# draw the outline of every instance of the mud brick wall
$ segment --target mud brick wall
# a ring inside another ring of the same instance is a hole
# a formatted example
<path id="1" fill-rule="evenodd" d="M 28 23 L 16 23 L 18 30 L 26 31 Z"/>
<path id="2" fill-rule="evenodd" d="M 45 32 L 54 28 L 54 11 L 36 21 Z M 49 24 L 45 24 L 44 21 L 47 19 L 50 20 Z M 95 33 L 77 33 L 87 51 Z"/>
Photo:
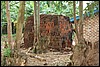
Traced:
<path id="1" fill-rule="evenodd" d="M 99 41 L 99 14 L 95 14 L 95 16 L 93 18 L 87 17 L 84 19 L 83 30 L 83 37 L 84 37 L 86 41 L 94 43 L 97 41 Z"/>
<path id="2" fill-rule="evenodd" d="M 34 35 L 34 31 L 33 27 L 34 23 L 34 18 L 32 16 L 30 17 L 25 21 L 28 23 L 25 24 L 24 33 L 24 47 L 28 47 L 27 48 L 32 46 L 33 45 Z"/>
<path id="3" fill-rule="evenodd" d="M 69 34 L 71 31 L 71 25 L 69 23 L 69 17 L 68 17 L 61 15 L 49 15 L 43 14 L 41 15 L 40 16 L 40 37 L 46 37 L 44 36 L 50 37 L 50 45 L 49 43 L 50 48 L 55 48 L 56 49 L 63 48 L 67 46 L 69 43 L 71 46 L 71 40 L 70 42 Z M 34 41 L 34 16 L 31 16 L 27 18 L 25 26 L 24 35 L 24 42 L 25 48 L 27 48 L 34 45 L 33 43 Z"/>

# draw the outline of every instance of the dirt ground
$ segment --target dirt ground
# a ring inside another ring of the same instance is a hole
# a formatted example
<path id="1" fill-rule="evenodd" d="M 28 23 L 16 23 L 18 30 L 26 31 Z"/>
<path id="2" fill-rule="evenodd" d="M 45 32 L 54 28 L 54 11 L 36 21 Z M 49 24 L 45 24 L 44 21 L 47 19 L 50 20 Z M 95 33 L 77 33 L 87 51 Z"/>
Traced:
<path id="1" fill-rule="evenodd" d="M 28 59 L 24 59 L 25 61 L 25 63 L 22 63 L 21 66 L 66 66 L 71 63 L 70 56 L 71 58 L 72 52 L 73 51 L 70 51 L 66 52 L 66 51 L 62 53 L 63 52 L 58 52 L 48 51 L 47 53 L 37 54 L 32 53 L 31 49 L 28 53 L 31 54 L 31 55 L 26 54 L 26 53 L 28 49 L 24 49 L 22 48 L 20 49 L 23 54 L 25 54 L 25 55 L 21 57 L 23 58 L 24 57 Z M 3 36 L 2 38 L 1 45 L 2 43 L 1 48 L 1 52 L 3 56 L 3 52 L 5 41 L 7 41 L 6 37 L 8 36 Z M 31 56 L 32 54 L 34 56 Z M 1 62 L 2 62 L 2 61 L 1 60 Z"/>
<path id="2" fill-rule="evenodd" d="M 63 52 L 62 54 L 61 52 L 47 52 L 47 53 L 42 53 L 42 54 L 34 54 L 34 53 L 30 53 L 31 55 L 29 55 L 27 54 L 27 60 L 25 64 L 25 66 L 67 66 L 69 63 L 71 63 L 70 57 L 71 57 L 72 53 L 71 51 L 70 52 Z M 24 52 L 25 54 L 26 50 L 22 50 L 22 52 Z M 32 56 L 33 55 L 33 56 Z"/>
<path id="3" fill-rule="evenodd" d="M 27 54 L 28 49 L 25 49 L 21 48 L 20 50 L 23 54 L 22 59 L 26 60 L 24 61 L 25 62 L 20 65 L 22 66 L 66 66 L 71 65 L 69 64 L 73 61 L 71 61 L 71 57 L 73 54 L 73 52 L 72 51 L 68 51 L 58 52 L 49 51 L 46 53 L 38 54 L 34 54 L 31 49 Z M 98 42 L 94 44 L 98 46 L 95 46 L 95 50 L 94 51 L 90 50 L 90 51 L 86 53 L 87 55 L 86 61 L 84 61 L 88 64 L 84 66 L 98 66 L 99 64 L 99 42 Z M 1 36 L 1 60 L 2 58 L 3 52 L 5 41 L 7 41 L 7 36 L 3 36 L 2 38 Z M 1 63 L 3 62 L 2 60 Z"/>

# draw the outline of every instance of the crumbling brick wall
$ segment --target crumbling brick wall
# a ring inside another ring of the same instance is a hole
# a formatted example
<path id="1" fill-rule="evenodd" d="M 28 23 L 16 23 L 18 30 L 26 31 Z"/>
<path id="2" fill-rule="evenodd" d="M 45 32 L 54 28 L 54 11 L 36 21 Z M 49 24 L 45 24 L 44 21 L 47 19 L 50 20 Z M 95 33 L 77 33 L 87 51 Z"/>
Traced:
<path id="1" fill-rule="evenodd" d="M 50 37 L 50 42 L 48 47 L 56 49 L 63 48 L 69 45 L 68 44 L 72 45 L 71 44 L 71 42 L 69 36 L 70 35 L 72 35 L 68 33 L 73 32 L 71 30 L 71 26 L 69 22 L 69 17 L 68 17 L 61 15 L 49 15 L 43 14 L 41 15 L 40 16 L 40 37 L 48 36 L 47 37 L 47 38 Z M 24 42 L 25 48 L 27 48 L 33 46 L 34 44 L 33 45 L 34 39 L 34 16 L 31 16 L 27 18 L 24 31 Z"/>

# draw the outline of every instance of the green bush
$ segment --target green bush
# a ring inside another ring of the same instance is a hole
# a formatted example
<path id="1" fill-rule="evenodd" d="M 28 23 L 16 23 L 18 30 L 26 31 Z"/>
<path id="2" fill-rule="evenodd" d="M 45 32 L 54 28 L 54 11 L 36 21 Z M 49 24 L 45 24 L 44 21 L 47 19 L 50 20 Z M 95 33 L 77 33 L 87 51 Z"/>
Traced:
<path id="1" fill-rule="evenodd" d="M 9 48 L 4 48 L 4 56 L 9 57 L 10 57 L 11 53 L 11 49 L 8 47 Z"/>

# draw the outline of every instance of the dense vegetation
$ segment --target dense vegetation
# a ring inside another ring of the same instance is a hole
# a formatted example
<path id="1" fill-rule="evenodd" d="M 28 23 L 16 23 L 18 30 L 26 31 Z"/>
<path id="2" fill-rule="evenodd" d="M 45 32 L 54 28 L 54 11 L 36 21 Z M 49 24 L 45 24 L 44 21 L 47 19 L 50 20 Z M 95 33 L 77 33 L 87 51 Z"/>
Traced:
<path id="1" fill-rule="evenodd" d="M 55 14 L 62 15 L 60 14 L 67 16 L 69 16 L 71 19 L 73 16 L 73 1 L 40 1 L 40 14 Z M 16 23 L 18 15 L 19 3 L 19 1 L 11 1 L 9 2 L 10 6 L 10 10 L 11 22 L 12 22 Z M 89 15 L 93 16 L 94 14 L 94 10 L 99 10 L 99 5 L 98 7 L 99 3 L 98 1 L 89 1 L 91 2 L 87 2 L 87 6 L 86 9 L 83 5 L 84 8 L 83 13 L 84 13 L 88 16 L 91 16 Z M 6 28 L 7 29 L 6 11 L 5 1 L 1 1 L 1 14 L 2 28 L 4 31 L 1 33 L 6 34 L 7 32 Z M 26 1 L 25 4 L 25 14 L 24 12 L 25 19 L 25 21 L 27 17 L 31 15 L 33 15 L 34 11 L 34 5 L 33 1 Z M 79 7 L 78 6 L 79 2 L 77 0 L 76 2 L 76 17 L 78 15 L 79 17 Z M 15 24 L 12 24 L 13 30 L 12 32 L 15 33 L 16 27 L 15 29 Z M 90 12 L 90 15 L 87 13 Z"/>
<path id="2" fill-rule="evenodd" d="M 40 1 L 40 14 L 55 14 L 62 15 L 60 14 L 67 16 L 69 16 L 71 19 L 73 16 L 73 1 Z M 17 20 L 18 14 L 19 5 L 19 1 L 10 1 L 10 8 L 11 22 L 15 22 Z M 26 20 L 26 18 L 34 13 L 33 11 L 34 9 L 34 5 L 33 1 L 26 1 L 25 4 L 25 15 L 24 13 L 25 18 Z M 95 10 L 100 8 L 99 7 L 98 4 L 99 6 L 99 2 L 97 1 L 93 1 L 89 3 L 87 3 L 87 7 L 83 10 L 87 13 L 88 12 L 92 13 L 90 14 L 93 15 L 94 8 Z M 7 22 L 6 17 L 6 10 L 5 1 L 1 1 L 1 8 L 2 22 Z M 76 15 L 79 15 L 79 10 L 78 5 L 76 5 Z M 76 3 L 76 4 L 80 4 L 79 3 L 77 0 Z"/>

